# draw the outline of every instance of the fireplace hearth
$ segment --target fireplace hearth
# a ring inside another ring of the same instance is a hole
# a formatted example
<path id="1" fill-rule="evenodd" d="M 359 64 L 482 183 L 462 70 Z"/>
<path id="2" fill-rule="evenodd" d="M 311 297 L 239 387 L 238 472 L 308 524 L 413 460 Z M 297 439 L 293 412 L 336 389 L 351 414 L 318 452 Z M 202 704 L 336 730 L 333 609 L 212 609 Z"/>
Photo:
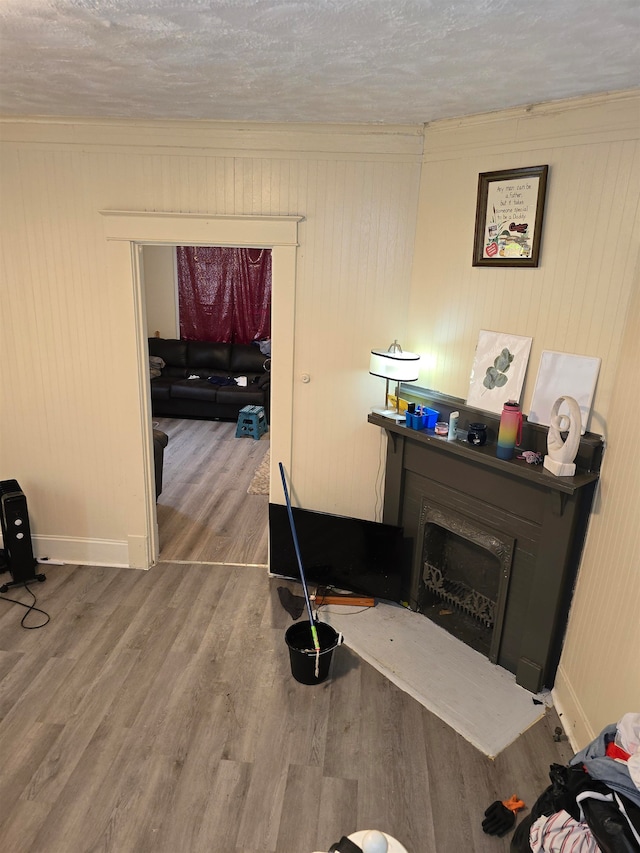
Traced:
<path id="1" fill-rule="evenodd" d="M 602 438 L 588 433 L 582 438 L 577 460 L 578 468 L 574 477 L 556 477 L 546 470 L 517 459 L 497 460 L 494 449 L 499 420 L 466 405 L 460 400 L 438 397 L 417 400 L 437 410 L 444 421 L 452 410 L 459 409 L 461 429 L 474 420 L 488 423 L 488 444 L 478 448 L 463 440 L 449 441 L 429 430 L 416 431 L 372 413 L 368 422 L 384 429 L 388 437 L 383 522 L 403 527 L 407 555 L 403 571 L 402 601 L 515 675 L 517 683 L 534 692 L 553 685 L 602 454 Z M 545 452 L 547 428 L 524 422 L 522 449 Z"/>

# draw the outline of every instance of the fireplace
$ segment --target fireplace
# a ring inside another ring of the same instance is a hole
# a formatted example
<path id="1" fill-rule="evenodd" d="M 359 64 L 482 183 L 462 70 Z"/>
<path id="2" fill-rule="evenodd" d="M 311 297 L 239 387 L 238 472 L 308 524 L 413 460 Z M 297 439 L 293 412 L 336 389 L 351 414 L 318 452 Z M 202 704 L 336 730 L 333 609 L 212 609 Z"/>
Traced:
<path id="1" fill-rule="evenodd" d="M 479 419 L 488 424 L 488 444 L 478 448 L 463 440 L 449 441 L 431 431 L 415 431 L 372 413 L 368 422 L 385 429 L 388 437 L 383 521 L 403 527 L 408 555 L 402 569 L 402 601 L 515 675 L 517 682 L 533 692 L 552 686 L 561 650 L 569 607 L 599 470 L 602 448 L 602 438 L 587 433 L 581 441 L 575 477 L 560 477 L 516 458 L 506 461 L 495 458 L 498 419 L 453 400 L 448 407 L 442 398 L 431 398 L 425 402 L 445 419 L 454 408 L 461 412 L 460 427 Z M 522 448 L 542 452 L 546 449 L 546 428 L 524 422 Z"/>
<path id="2" fill-rule="evenodd" d="M 514 546 L 513 539 L 495 533 L 450 510 L 434 506 L 424 499 L 418 529 L 418 559 L 419 587 L 417 610 L 427 616 L 466 643 L 487 656 L 493 663 L 497 662 Z"/>

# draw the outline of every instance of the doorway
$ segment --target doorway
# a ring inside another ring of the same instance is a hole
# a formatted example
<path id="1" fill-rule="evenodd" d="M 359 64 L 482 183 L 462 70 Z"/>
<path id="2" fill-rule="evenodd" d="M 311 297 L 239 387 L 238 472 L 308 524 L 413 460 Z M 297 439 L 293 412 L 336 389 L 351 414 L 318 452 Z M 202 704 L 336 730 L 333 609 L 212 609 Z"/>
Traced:
<path id="1" fill-rule="evenodd" d="M 156 509 L 161 562 L 177 562 L 266 566 L 268 561 L 268 483 L 262 474 L 268 466 L 271 428 L 256 441 L 236 439 L 236 420 L 195 419 L 165 412 L 161 401 L 154 399 L 152 379 L 153 430 L 156 449 L 169 440 L 162 453 L 163 463 Z M 271 339 L 271 294 L 272 290 L 271 249 L 238 249 L 234 247 L 184 247 L 146 244 L 142 246 L 146 319 L 151 343 L 155 338 L 230 342 L 245 345 L 257 337 Z M 159 341 L 159 350 L 150 349 L 151 354 L 162 356 L 164 343 Z M 269 355 L 261 344 L 262 356 Z M 262 475 L 253 483 L 257 471 Z"/>
<path id="2" fill-rule="evenodd" d="M 139 442 L 139 465 L 131 471 L 130 486 L 141 497 L 137 510 L 129 522 L 134 531 L 128 537 L 130 566 L 148 569 L 159 557 L 159 539 L 155 503 L 150 393 L 148 379 L 147 330 L 142 264 L 142 245 L 209 245 L 271 248 L 273 271 L 272 314 L 272 335 L 277 347 L 271 383 L 271 417 L 273 428 L 272 459 L 280 459 L 291 470 L 293 387 L 293 368 L 296 267 L 299 216 L 210 216 L 195 214 L 102 211 L 108 248 L 109 275 L 130 282 L 131 308 L 134 319 L 132 330 L 137 361 Z M 273 483 L 273 463 L 270 478 Z"/>

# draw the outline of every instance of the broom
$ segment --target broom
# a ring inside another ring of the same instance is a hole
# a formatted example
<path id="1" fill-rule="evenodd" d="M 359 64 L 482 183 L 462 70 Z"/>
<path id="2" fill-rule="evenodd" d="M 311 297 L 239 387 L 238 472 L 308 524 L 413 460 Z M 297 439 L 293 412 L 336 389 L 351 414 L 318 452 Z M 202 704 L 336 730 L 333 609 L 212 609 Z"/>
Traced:
<path id="1" fill-rule="evenodd" d="M 316 626 L 311 606 L 302 562 L 289 495 L 288 492 L 283 464 L 280 461 L 279 466 L 288 514 L 298 566 L 302 584 L 307 611 L 309 616 L 313 646 L 316 653 L 316 671 L 318 667 L 320 648 Z"/>

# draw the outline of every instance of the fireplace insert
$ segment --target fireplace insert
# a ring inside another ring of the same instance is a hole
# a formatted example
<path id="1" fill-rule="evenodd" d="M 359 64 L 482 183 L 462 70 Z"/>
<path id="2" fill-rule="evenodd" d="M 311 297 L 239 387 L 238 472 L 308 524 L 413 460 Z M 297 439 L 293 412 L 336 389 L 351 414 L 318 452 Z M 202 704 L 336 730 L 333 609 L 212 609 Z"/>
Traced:
<path id="1" fill-rule="evenodd" d="M 484 654 L 493 662 L 497 662 L 504 611 L 507 595 L 513 552 L 513 539 L 498 535 L 487 527 L 482 527 L 454 511 L 431 504 L 425 500 L 421 511 L 418 539 L 422 546 L 416 550 L 419 564 L 416 568 L 420 581 L 417 610 L 478 651 Z"/>

